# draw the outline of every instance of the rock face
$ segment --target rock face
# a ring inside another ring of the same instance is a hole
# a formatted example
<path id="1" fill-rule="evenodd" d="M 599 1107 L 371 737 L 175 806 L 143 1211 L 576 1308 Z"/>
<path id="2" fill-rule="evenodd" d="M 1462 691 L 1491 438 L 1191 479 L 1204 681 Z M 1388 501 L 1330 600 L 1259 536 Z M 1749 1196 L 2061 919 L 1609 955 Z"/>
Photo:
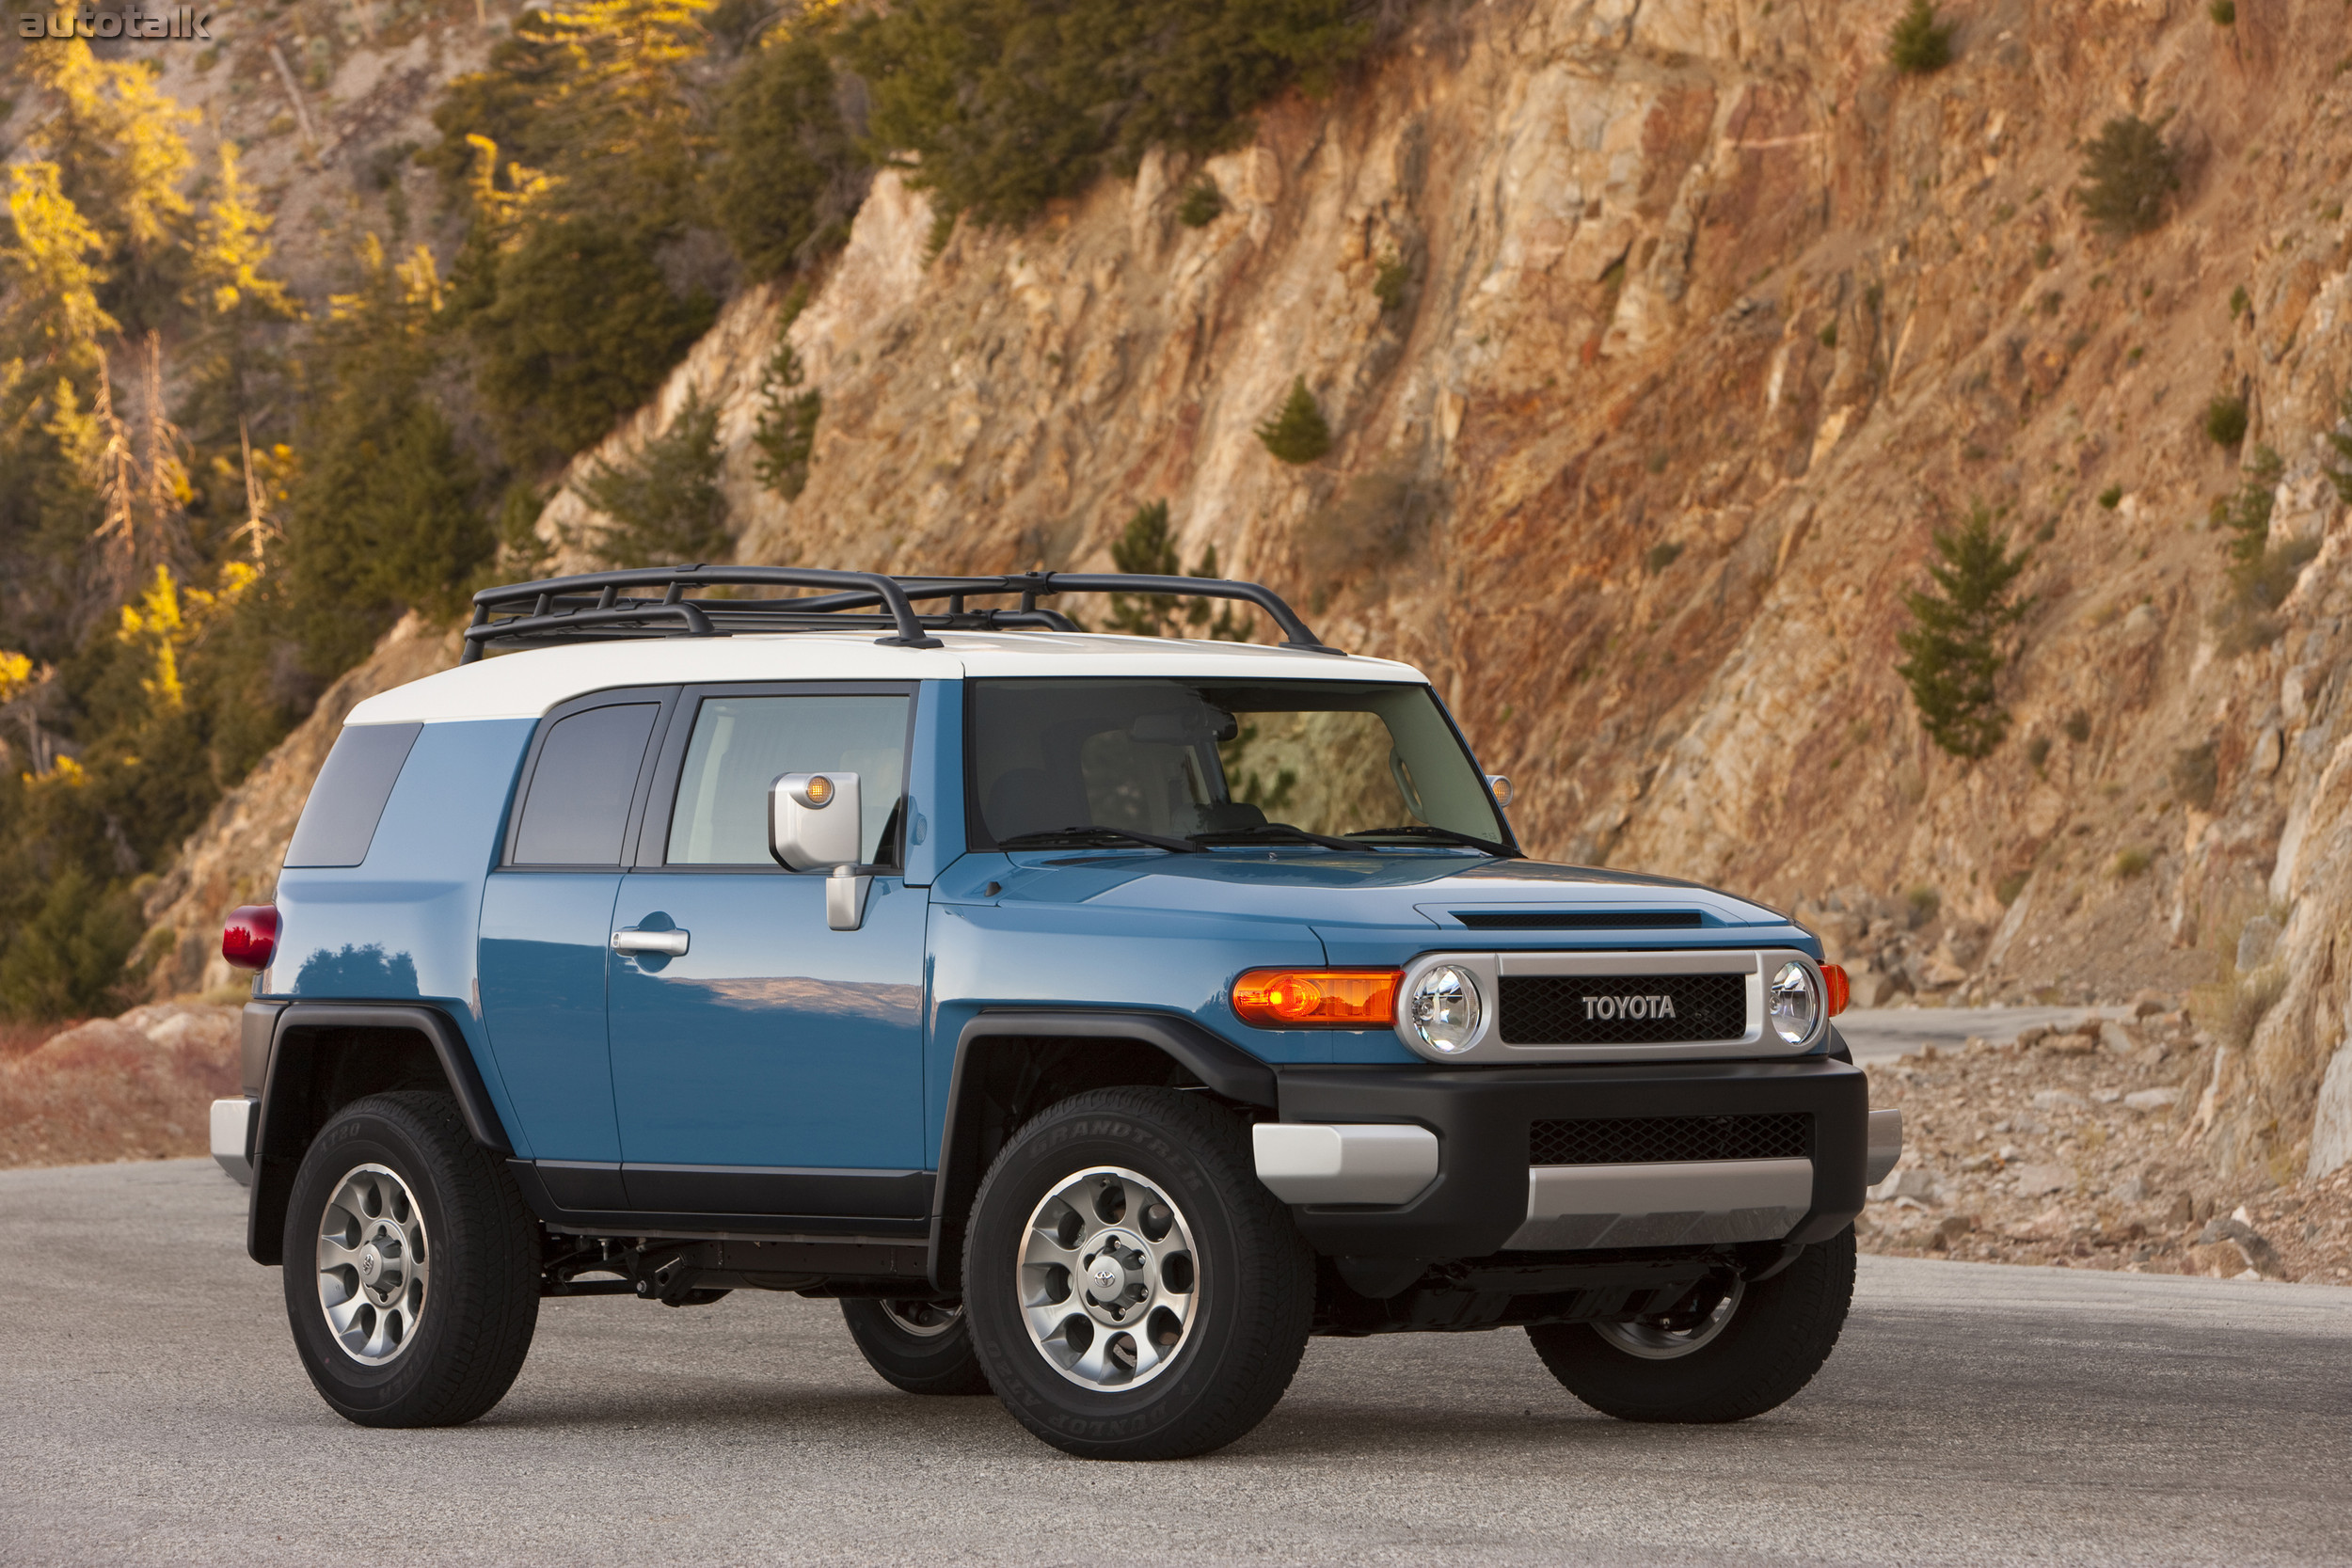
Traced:
<path id="1" fill-rule="evenodd" d="M 739 560 L 918 571 L 1097 568 L 1136 505 L 1168 499 L 1185 556 L 1274 583 L 1337 645 L 1408 659 L 1431 673 L 1491 768 L 1516 778 L 1516 827 L 1535 852 L 1685 875 L 1851 921 L 1879 999 L 2203 991 L 2195 1005 L 2217 1040 L 2187 1132 L 2228 1169 L 2288 1177 L 2352 1152 L 2352 1069 L 2340 1069 L 2352 920 L 2352 738 L 2340 729 L 2352 532 L 2325 470 L 2337 390 L 2352 381 L 2352 245 L 2339 174 L 2352 150 L 2338 7 L 2245 6 L 2231 29 L 2178 1 L 2054 8 L 1998 0 L 1960 16 L 1954 65 L 1931 78 L 1898 77 L 1883 60 L 1898 1 L 1768 9 L 1741 0 L 1504 0 L 1470 10 L 1438 8 L 1330 100 L 1270 106 L 1248 145 L 1194 168 L 1156 158 L 1012 233 L 959 229 L 933 258 L 924 198 L 885 173 L 790 336 L 824 404 L 808 487 L 792 502 L 759 488 L 750 441 L 779 307 L 769 292 L 740 296 L 659 396 L 595 455 L 625 457 L 695 391 L 720 407 Z M 1893 666 L 1931 535 L 1981 500 L 2034 554 L 2002 748 L 1965 765 L 1925 741 Z M 176 934 L 169 985 L 196 983 L 193 942 L 234 884 L 259 890 L 325 729 L 292 741 L 246 826 L 215 816 L 154 916 Z M 2072 198 L 2086 139 L 2126 111 L 2164 119 L 2183 177 L 2156 231 L 2119 242 L 2090 230 Z M 2224 535 L 2205 521 L 2259 444 L 2282 456 L 2274 533 L 2316 548 L 2267 621 L 2231 613 Z M 1295 468 L 1272 460 L 1252 433 L 1302 376 L 1337 435 L 1329 456 Z M 2214 446 L 2201 415 L 2217 393 L 2247 399 L 2244 451 Z M 575 565 L 596 522 L 568 496 L 540 524 Z M 1182 190 L 1205 173 L 1227 209 L 1197 230 L 1175 216 Z M 2239 971 L 2240 930 L 2255 915 L 2280 922 L 2273 958 Z M 350 678 L 379 685 L 411 641 Z"/>
<path id="2" fill-rule="evenodd" d="M 59 1164 L 199 1154 L 209 1151 L 209 1101 L 238 1093 L 238 1008 L 225 1006 L 162 1004 L 136 1007 L 118 1019 L 95 1021 L 59 1033 L 28 1053 L 0 1061 L 0 1167 Z"/>

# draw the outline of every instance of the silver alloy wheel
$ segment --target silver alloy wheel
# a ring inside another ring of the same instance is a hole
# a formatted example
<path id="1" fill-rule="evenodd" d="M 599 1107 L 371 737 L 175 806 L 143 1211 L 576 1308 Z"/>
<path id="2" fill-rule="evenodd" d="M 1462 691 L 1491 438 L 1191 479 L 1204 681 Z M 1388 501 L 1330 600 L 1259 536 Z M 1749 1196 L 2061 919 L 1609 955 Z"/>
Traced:
<path id="1" fill-rule="evenodd" d="M 1067 1177 L 1036 1206 L 1022 1236 L 1017 1272 L 1025 1326 L 1041 1355 L 1065 1378 L 1084 1387 L 1108 1392 L 1139 1386 L 1167 1370 L 1185 1343 L 1196 1320 L 1200 1278 L 1193 1238 L 1179 1208 L 1148 1179 L 1124 1168 L 1098 1165 Z"/>
<path id="2" fill-rule="evenodd" d="M 927 1338 L 946 1334 L 961 1321 L 964 1308 L 960 1302 L 952 1304 L 925 1300 L 882 1299 L 879 1304 L 884 1316 L 900 1330 L 914 1337 Z"/>
<path id="3" fill-rule="evenodd" d="M 1706 1317 L 1688 1330 L 1668 1329 L 1654 1321 L 1613 1322 L 1595 1323 L 1591 1325 L 1601 1338 L 1622 1352 L 1645 1359 L 1674 1359 L 1692 1354 L 1716 1338 L 1734 1316 L 1744 1292 L 1744 1280 L 1735 1275 L 1729 1289 Z"/>
<path id="4" fill-rule="evenodd" d="M 382 1366 L 394 1360 L 414 1341 L 427 1296 L 430 1255 L 421 1207 L 403 1177 L 384 1165 L 371 1163 L 353 1168 L 338 1183 L 323 1212 L 315 1258 L 320 1306 L 335 1339 L 347 1355 L 365 1366 Z"/>

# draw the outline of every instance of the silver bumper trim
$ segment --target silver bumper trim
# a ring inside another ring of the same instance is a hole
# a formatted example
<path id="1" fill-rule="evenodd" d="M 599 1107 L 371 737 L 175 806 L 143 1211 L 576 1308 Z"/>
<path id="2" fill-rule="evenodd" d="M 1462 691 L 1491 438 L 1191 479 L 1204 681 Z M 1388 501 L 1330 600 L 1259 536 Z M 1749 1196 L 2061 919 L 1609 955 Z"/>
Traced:
<path id="1" fill-rule="evenodd" d="M 1530 1170 L 1528 1218 L 1503 1244 L 1504 1250 L 1560 1250 L 1769 1241 L 1784 1238 L 1812 1207 L 1813 1162 L 1787 1159 L 1533 1166 Z"/>
<path id="2" fill-rule="evenodd" d="M 1428 1128 L 1405 1124 L 1321 1124 L 1260 1122 L 1251 1129 L 1256 1172 L 1264 1185 L 1285 1203 L 1307 1205 L 1359 1204 L 1398 1205 L 1411 1201 L 1437 1177 L 1439 1141 Z"/>
<path id="3" fill-rule="evenodd" d="M 1876 1109 L 1868 1112 L 1866 1166 L 1866 1186 L 1876 1186 L 1886 1178 L 1899 1159 L 1902 1148 L 1902 1129 L 1900 1109 Z"/>
<path id="4" fill-rule="evenodd" d="M 210 1112 L 210 1140 L 213 1156 L 228 1175 L 242 1185 L 251 1185 L 252 1173 L 249 1157 L 251 1128 L 259 1101 L 248 1097 L 214 1100 Z"/>

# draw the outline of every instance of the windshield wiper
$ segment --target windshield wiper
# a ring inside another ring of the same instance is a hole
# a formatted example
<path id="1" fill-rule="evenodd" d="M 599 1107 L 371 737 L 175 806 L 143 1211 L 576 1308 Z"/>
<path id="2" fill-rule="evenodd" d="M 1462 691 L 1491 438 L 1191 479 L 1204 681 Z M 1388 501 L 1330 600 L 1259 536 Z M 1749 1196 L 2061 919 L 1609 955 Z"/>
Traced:
<path id="1" fill-rule="evenodd" d="M 1204 853 L 1200 845 L 1186 840 L 1102 825 L 1083 825 L 1054 830 L 1029 832 L 997 840 L 996 847 L 999 850 L 1028 847 L 1042 847 L 1052 841 L 1092 838 L 1107 838 L 1130 842 L 1176 853 Z"/>
<path id="2" fill-rule="evenodd" d="M 1357 831 L 1345 835 L 1351 839 L 1359 839 L 1395 836 L 1422 837 L 1476 848 L 1491 853 L 1502 853 L 1502 847 L 1494 841 L 1485 840 L 1451 830 L 1423 824 L 1409 824 L 1375 830 Z"/>
<path id="3" fill-rule="evenodd" d="M 1315 833 L 1286 823 L 1270 822 L 1240 828 L 1210 831 L 1190 835 L 1194 842 L 1200 844 L 1275 837 L 1287 841 L 1307 843 L 1345 851 L 1358 852 L 1369 847 L 1340 838 Z"/>

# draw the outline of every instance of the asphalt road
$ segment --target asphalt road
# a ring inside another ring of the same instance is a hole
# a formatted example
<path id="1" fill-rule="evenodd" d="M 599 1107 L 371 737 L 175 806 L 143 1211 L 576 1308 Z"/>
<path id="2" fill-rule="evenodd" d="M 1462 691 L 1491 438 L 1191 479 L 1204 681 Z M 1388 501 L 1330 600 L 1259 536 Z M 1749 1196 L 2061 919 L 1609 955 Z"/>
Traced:
<path id="1" fill-rule="evenodd" d="M 2099 1009 L 2073 1007 L 2021 1006 L 1977 1008 L 1901 1008 L 1849 1009 L 1835 1021 L 1857 1062 L 1889 1059 L 1917 1051 L 1922 1044 L 1959 1046 L 1973 1036 L 1994 1041 L 2011 1040 L 2023 1029 L 2043 1023 L 2067 1027 Z M 2106 1016 L 2120 1017 L 2118 1010 L 2109 1008 Z"/>
<path id="2" fill-rule="evenodd" d="M 865 1369 L 830 1305 L 739 1293 L 709 1308 L 673 1310 L 615 1297 L 550 1304 L 521 1381 L 501 1408 L 465 1430 L 378 1433 L 342 1423 L 316 1400 L 290 1350 L 278 1274 L 242 1257 L 242 1193 L 203 1162 L 0 1172 L 0 1560 L 11 1563 L 807 1562 L 1252 1563 L 2342 1563 L 2352 1559 L 2352 1291 L 1869 1259 L 1843 1344 L 1813 1387 L 1777 1413 L 1733 1428 L 1639 1429 L 1594 1416 L 1552 1385 L 1518 1332 L 1313 1342 L 1286 1402 L 1251 1437 L 1206 1459 L 1144 1467 L 1078 1462 L 1036 1444 L 988 1399 L 923 1401 L 895 1392 Z"/>

